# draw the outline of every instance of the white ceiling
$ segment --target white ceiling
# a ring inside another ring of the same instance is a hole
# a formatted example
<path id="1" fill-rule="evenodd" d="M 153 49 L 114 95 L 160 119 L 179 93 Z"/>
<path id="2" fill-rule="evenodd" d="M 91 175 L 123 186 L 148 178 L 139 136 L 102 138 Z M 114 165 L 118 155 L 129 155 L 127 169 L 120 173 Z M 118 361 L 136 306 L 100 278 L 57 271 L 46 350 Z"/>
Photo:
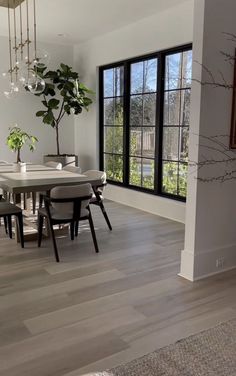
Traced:
<path id="1" fill-rule="evenodd" d="M 79 43 L 122 27 L 181 3 L 187 0 L 36 0 L 37 12 L 38 34 L 38 39 L 42 41 L 48 41 L 56 43 L 68 43 L 72 44 Z M 0 35 L 7 35 L 7 9 L 0 7 Z M 60 38 L 58 34 L 64 34 Z"/>

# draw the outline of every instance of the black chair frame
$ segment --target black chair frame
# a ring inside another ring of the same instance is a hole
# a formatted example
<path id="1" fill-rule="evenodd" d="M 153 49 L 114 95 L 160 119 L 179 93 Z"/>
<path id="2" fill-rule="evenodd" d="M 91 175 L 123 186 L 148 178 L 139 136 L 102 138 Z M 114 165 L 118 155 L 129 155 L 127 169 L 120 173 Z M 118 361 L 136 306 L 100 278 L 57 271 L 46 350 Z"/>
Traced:
<path id="1" fill-rule="evenodd" d="M 19 213 L 14 213 L 1 214 L 0 212 L 0 218 L 3 218 L 4 220 L 5 230 L 7 235 L 8 234 L 10 238 L 11 240 L 12 238 L 12 216 L 15 216 L 17 220 L 16 223 L 17 227 L 18 226 L 20 238 L 21 247 L 24 248 L 24 240 L 23 221 L 23 216 L 22 211 L 17 212 Z M 0 201 L 1 203 L 1 199 Z"/>
<path id="2" fill-rule="evenodd" d="M 6 234 L 8 234 L 8 226 L 7 217 L 5 216 L 3 216 L 4 225 Z M 5 201 L 5 199 L 4 199 L 2 194 L 0 194 L 0 202 L 3 201 Z M 1 225 L 1 220 L 0 222 L 0 227 Z"/>
<path id="3" fill-rule="evenodd" d="M 102 193 L 99 190 L 99 188 L 103 188 L 108 184 L 106 183 L 103 184 L 95 186 L 92 187 L 97 200 L 97 201 L 92 202 L 93 205 L 96 205 L 100 207 L 104 217 L 110 230 L 111 231 L 112 231 L 112 227 L 106 211 L 102 200 L 101 197 Z"/>
<path id="4" fill-rule="evenodd" d="M 60 261 L 53 226 L 57 225 L 70 223 L 70 228 L 71 240 L 74 240 L 75 228 L 76 224 L 84 220 L 88 220 L 89 222 L 91 232 L 96 253 L 100 252 L 99 251 L 91 212 L 89 205 L 87 206 L 88 214 L 87 216 L 81 217 L 81 205 L 83 201 L 88 201 L 92 198 L 92 193 L 91 195 L 79 197 L 71 198 L 52 198 L 46 195 L 42 195 L 42 198 L 45 204 L 46 216 L 48 220 L 49 228 L 51 237 L 53 244 L 54 252 L 57 263 Z M 52 203 L 58 203 L 56 204 L 67 203 L 73 203 L 73 215 L 71 219 L 65 218 L 58 219 L 52 218 L 52 216 L 50 208 L 52 207 Z M 43 221 L 45 216 L 39 209 L 38 214 L 38 247 L 40 247 L 42 239 L 43 231 Z"/>
<path id="5" fill-rule="evenodd" d="M 109 219 L 103 203 L 103 201 L 101 198 L 102 192 L 99 191 L 99 188 L 104 188 L 107 184 L 108 183 L 103 183 L 103 184 L 92 186 L 93 191 L 96 198 L 96 201 L 91 201 L 90 204 L 93 205 L 99 206 L 101 210 L 107 224 L 110 231 L 112 231 L 112 226 Z M 78 225 L 76 222 L 75 235 L 78 236 Z"/>

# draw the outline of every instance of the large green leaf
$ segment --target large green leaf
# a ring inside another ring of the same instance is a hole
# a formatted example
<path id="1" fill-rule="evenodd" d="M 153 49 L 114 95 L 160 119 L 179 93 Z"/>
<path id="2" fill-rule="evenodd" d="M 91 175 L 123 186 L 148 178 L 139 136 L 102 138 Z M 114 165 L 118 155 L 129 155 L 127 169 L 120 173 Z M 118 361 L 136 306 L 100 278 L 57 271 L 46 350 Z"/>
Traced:
<path id="1" fill-rule="evenodd" d="M 54 126 L 54 119 L 52 111 L 48 111 L 46 115 L 44 116 L 43 121 L 46 125 L 47 124 Z"/>
<path id="2" fill-rule="evenodd" d="M 53 71 L 49 71 L 45 74 L 45 78 L 48 78 L 53 79 L 57 77 L 58 76 L 57 72 Z"/>
<path id="3" fill-rule="evenodd" d="M 94 91 L 91 90 L 86 87 L 83 83 L 79 83 L 79 89 L 81 89 L 83 91 L 91 94 L 95 94 Z"/>
<path id="4" fill-rule="evenodd" d="M 46 114 L 44 113 L 47 113 L 47 111 L 38 111 L 36 114 L 37 117 L 42 117 Z"/>
<path id="5" fill-rule="evenodd" d="M 70 71 L 71 67 L 68 66 L 68 65 L 61 63 L 60 66 L 63 72 L 68 73 L 66 72 Z"/>
<path id="6" fill-rule="evenodd" d="M 61 101 L 54 98 L 52 100 L 51 98 L 48 102 L 48 107 L 51 109 L 58 109 L 58 106 L 60 102 Z"/>

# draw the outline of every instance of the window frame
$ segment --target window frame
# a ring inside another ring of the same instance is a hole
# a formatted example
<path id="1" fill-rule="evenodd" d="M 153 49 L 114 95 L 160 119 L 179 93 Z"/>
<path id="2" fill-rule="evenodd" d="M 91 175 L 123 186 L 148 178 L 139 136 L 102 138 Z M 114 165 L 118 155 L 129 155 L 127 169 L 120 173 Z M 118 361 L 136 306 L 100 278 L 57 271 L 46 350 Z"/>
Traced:
<path id="1" fill-rule="evenodd" d="M 192 50 L 192 43 L 187 44 L 136 57 L 109 64 L 103 65 L 99 67 L 99 160 L 100 170 L 104 169 L 104 115 L 104 100 L 103 73 L 105 70 L 123 66 L 124 68 L 124 91 L 123 95 L 124 101 L 123 149 L 123 182 L 119 182 L 107 179 L 109 184 L 118 186 L 133 190 L 183 202 L 186 202 L 186 198 L 181 196 L 165 192 L 163 192 L 162 182 L 163 164 L 163 121 L 164 109 L 165 77 L 165 60 L 167 55 Z M 155 160 L 154 181 L 154 190 L 142 187 L 131 185 L 129 182 L 129 155 L 130 127 L 129 111 L 130 107 L 130 99 L 131 95 L 130 88 L 130 80 L 131 64 L 148 60 L 157 57 L 158 63 L 157 88 L 155 134 L 155 152 L 154 156 Z"/>

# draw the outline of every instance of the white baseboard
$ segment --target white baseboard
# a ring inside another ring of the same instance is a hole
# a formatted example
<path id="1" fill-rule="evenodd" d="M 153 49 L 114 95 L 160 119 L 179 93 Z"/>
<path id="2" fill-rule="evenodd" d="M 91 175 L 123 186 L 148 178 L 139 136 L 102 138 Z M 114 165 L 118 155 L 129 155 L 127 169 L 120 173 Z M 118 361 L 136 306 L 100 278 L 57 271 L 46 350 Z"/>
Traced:
<path id="1" fill-rule="evenodd" d="M 196 253 L 187 250 L 183 250 L 181 254 L 181 269 L 179 275 L 184 278 L 193 282 L 202 279 L 221 273 L 228 271 L 232 269 L 236 268 L 236 244 L 223 246 L 209 250 Z M 215 265 L 218 259 L 223 259 L 223 263 L 220 268 Z"/>
<path id="2" fill-rule="evenodd" d="M 185 221 L 185 203 L 158 196 L 129 189 L 113 185 L 108 185 L 105 191 L 105 198 L 109 199 L 116 202 L 129 206 L 157 215 L 179 222 L 184 223 Z"/>

